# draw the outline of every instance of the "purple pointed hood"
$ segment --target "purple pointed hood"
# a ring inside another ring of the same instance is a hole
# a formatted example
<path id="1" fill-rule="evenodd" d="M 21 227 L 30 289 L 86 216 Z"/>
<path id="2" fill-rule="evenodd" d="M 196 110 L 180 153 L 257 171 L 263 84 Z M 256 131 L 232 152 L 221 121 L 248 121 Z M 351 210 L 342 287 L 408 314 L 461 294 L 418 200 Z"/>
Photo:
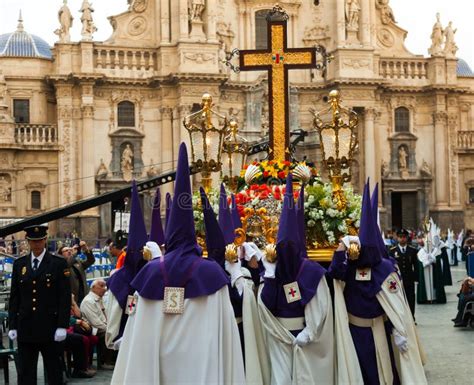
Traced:
<path id="1" fill-rule="evenodd" d="M 286 187 L 282 210 L 280 217 L 276 248 L 277 250 L 277 263 L 274 282 L 270 285 L 265 284 L 262 290 L 261 298 L 265 304 L 273 313 L 277 315 L 277 309 L 282 309 L 286 307 L 293 308 L 298 306 L 305 305 L 311 300 L 316 293 L 320 279 L 324 276 L 325 270 L 317 263 L 304 258 L 305 247 L 301 245 L 297 221 L 296 209 L 293 195 L 292 180 L 292 174 L 290 173 L 287 178 Z M 297 303 L 287 304 L 282 286 L 297 280 L 300 290 L 302 299 Z"/>
<path id="2" fill-rule="evenodd" d="M 234 230 L 238 228 L 242 228 L 242 224 L 238 209 L 236 202 L 235 196 L 233 193 L 231 196 L 231 201 L 232 205 L 231 209 L 232 219 L 234 227 Z"/>
<path id="3" fill-rule="evenodd" d="M 305 220 L 304 197 L 304 184 L 302 184 L 301 187 L 296 208 L 296 212 L 298 227 L 298 233 L 301 245 L 303 251 L 304 257 L 307 257 L 306 246 L 306 229 Z"/>
<path id="4" fill-rule="evenodd" d="M 230 210 L 228 203 L 227 196 L 224 184 L 221 184 L 220 190 L 219 203 L 219 215 L 218 222 L 223 234 L 226 245 L 233 243 L 235 238 L 234 231 L 234 227 Z"/>
<path id="5" fill-rule="evenodd" d="M 197 243 L 194 224 L 190 178 L 188 158 L 186 146 L 182 143 L 179 149 L 178 163 L 176 172 L 175 193 L 166 230 L 166 252 L 163 262 L 157 259 L 152 261 L 145 266 L 135 278 L 132 284 L 143 298 L 162 301 L 165 287 L 185 287 L 185 298 L 193 298 L 212 294 L 228 284 L 228 279 L 221 267 L 214 261 L 206 260 L 201 257 L 201 250 Z"/>
<path id="6" fill-rule="evenodd" d="M 148 240 L 143 214 L 140 205 L 136 182 L 135 179 L 132 183 L 130 222 L 126 255 L 123 267 L 113 274 L 108 281 L 108 286 L 122 308 L 125 308 L 128 295 L 132 294 L 133 290 L 130 284 L 139 271 L 146 262 L 143 258 L 142 250 Z"/>
<path id="7" fill-rule="evenodd" d="M 163 228 L 161 218 L 161 196 L 159 187 L 158 187 L 155 194 L 152 212 L 151 227 L 150 231 L 149 240 L 155 242 L 160 246 L 164 244 L 165 240 Z"/>
<path id="8" fill-rule="evenodd" d="M 380 244 L 379 240 L 380 231 L 376 222 L 372 211 L 370 199 L 370 192 L 369 181 L 366 182 L 364 189 L 362 203 L 361 215 L 359 231 L 359 238 L 361 245 L 360 257 L 355 262 L 358 267 L 372 267 L 380 263 L 382 256 L 380 248 L 379 249 Z"/>
<path id="9" fill-rule="evenodd" d="M 168 191 L 168 193 L 166 193 L 166 199 L 165 218 L 165 231 L 169 221 L 169 217 L 171 209 L 172 201 L 171 195 Z"/>
<path id="10" fill-rule="evenodd" d="M 206 242 L 208 254 L 208 258 L 215 261 L 224 269 L 225 265 L 225 249 L 226 245 L 223 234 L 220 227 L 215 214 L 211 206 L 203 188 L 201 186 L 200 190 L 206 235 Z"/>

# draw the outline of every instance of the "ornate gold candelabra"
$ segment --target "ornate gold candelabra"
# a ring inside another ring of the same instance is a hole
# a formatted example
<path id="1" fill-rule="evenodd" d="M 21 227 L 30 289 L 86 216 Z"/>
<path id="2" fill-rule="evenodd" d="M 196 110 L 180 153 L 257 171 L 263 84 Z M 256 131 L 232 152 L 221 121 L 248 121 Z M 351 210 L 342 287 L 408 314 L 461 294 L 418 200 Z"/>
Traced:
<path id="1" fill-rule="evenodd" d="M 212 183 L 211 172 L 217 172 L 221 170 L 222 165 L 221 158 L 223 139 L 228 127 L 228 121 L 226 117 L 218 113 L 212 109 L 213 106 L 212 97 L 208 92 L 202 95 L 201 109 L 187 116 L 183 120 L 183 124 L 189 134 L 191 147 L 192 161 L 192 166 L 196 168 L 201 172 L 202 178 L 202 184 L 206 192 L 208 192 Z M 216 120 L 216 125 L 212 122 Z"/>
<path id="2" fill-rule="evenodd" d="M 355 131 L 358 123 L 358 116 L 353 110 L 346 108 L 341 105 L 340 93 L 336 90 L 333 90 L 329 93 L 328 108 L 320 112 L 310 111 L 314 114 L 314 119 L 313 123 L 319 134 L 323 158 L 323 163 L 328 171 L 333 187 L 333 198 L 339 210 L 344 209 L 347 203 L 342 189 L 343 183 L 351 181 L 351 164 L 353 160 L 354 152 L 357 146 L 357 139 Z M 323 115 L 330 115 L 330 119 L 323 121 Z"/>
<path id="3" fill-rule="evenodd" d="M 229 133 L 224 139 L 222 151 L 223 160 L 222 171 L 222 175 L 223 181 L 227 183 L 232 190 L 235 191 L 237 187 L 237 178 L 239 177 L 240 173 L 244 166 L 246 161 L 248 150 L 248 144 L 245 138 L 238 135 L 238 123 L 234 120 L 229 121 Z"/>

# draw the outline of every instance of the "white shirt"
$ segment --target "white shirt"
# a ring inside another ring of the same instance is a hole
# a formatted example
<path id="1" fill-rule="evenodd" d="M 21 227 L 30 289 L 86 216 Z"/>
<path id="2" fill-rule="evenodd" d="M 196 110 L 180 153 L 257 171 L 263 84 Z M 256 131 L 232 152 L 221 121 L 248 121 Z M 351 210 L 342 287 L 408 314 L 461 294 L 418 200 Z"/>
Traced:
<path id="1" fill-rule="evenodd" d="M 33 262 L 35 258 L 39 261 L 38 262 L 37 268 L 39 268 L 40 265 L 46 252 L 46 249 L 43 249 L 42 253 L 38 256 L 35 256 L 32 251 L 31 254 L 31 264 L 32 268 L 34 268 L 34 264 Z"/>
<path id="2" fill-rule="evenodd" d="M 100 331 L 105 331 L 107 326 L 107 319 L 105 313 L 105 308 L 101 297 L 91 291 L 86 295 L 81 303 L 80 308 L 83 317 L 88 321 L 91 326 L 96 328 Z"/>

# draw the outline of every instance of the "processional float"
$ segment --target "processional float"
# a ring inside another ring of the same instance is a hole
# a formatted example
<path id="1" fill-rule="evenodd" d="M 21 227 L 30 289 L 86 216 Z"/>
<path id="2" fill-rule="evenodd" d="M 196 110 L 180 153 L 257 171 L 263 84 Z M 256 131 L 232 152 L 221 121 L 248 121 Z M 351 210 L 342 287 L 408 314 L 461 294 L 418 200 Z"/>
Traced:
<path id="1" fill-rule="evenodd" d="M 200 109 L 184 118 L 183 124 L 189 134 L 193 167 L 201 173 L 203 185 L 212 203 L 217 204 L 218 192 L 212 189 L 212 173 L 220 172 L 220 177 L 235 196 L 235 204 L 240 216 L 242 226 L 236 229 L 235 247 L 247 240 L 254 242 L 267 253 L 267 259 L 272 258 L 284 191 L 284 182 L 288 173 L 292 172 L 296 184 L 305 184 L 304 216 L 306 227 L 306 241 L 309 258 L 321 261 L 330 261 L 340 237 L 347 234 L 355 235 L 358 231 L 361 203 L 361 197 L 354 193 L 350 185 L 351 175 L 351 165 L 357 146 L 356 130 L 358 118 L 355 112 L 341 105 L 340 93 L 335 89 L 329 93 L 327 109 L 319 112 L 312 110 L 314 127 L 318 133 L 323 158 L 322 165 L 329 178 L 329 182 L 324 180 L 311 162 L 296 162 L 290 145 L 289 114 L 289 95 L 288 72 L 293 69 L 320 69 L 324 74 L 331 57 L 321 45 L 310 48 L 287 48 L 287 14 L 278 4 L 267 16 L 267 49 L 232 51 L 225 62 L 233 71 L 268 71 L 269 139 L 268 153 L 265 159 L 248 162 L 249 144 L 238 132 L 238 123 L 216 112 L 211 95 L 203 94 Z M 199 243 L 205 248 L 202 210 L 197 192 L 193 200 Z M 237 253 L 229 251 L 227 258 L 234 259 Z M 234 65 L 232 61 L 238 55 L 239 65 Z"/>

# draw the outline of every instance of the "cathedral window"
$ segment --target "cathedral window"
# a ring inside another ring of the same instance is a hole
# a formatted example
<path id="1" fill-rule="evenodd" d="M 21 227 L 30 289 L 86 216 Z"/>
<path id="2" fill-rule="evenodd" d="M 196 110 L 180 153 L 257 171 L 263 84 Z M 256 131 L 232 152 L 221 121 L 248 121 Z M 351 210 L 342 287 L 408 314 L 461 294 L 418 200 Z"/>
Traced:
<path id="1" fill-rule="evenodd" d="M 410 115 L 409 110 L 405 107 L 399 107 L 395 109 L 395 132 L 409 132 L 410 130 Z"/>
<path id="2" fill-rule="evenodd" d="M 14 99 L 13 102 L 13 111 L 15 122 L 16 123 L 30 123 L 30 111 L 29 100 L 27 99 Z"/>
<path id="3" fill-rule="evenodd" d="M 469 188 L 469 202 L 470 204 L 474 204 L 474 187 L 470 187 L 472 188 Z"/>
<path id="4" fill-rule="evenodd" d="M 270 10 L 266 9 L 264 10 L 260 10 L 255 13 L 255 49 L 267 49 L 267 24 L 266 17 Z"/>
<path id="5" fill-rule="evenodd" d="M 41 208 L 41 195 L 40 191 L 32 191 L 31 194 L 31 209 L 35 209 L 40 210 Z"/>
<path id="6" fill-rule="evenodd" d="M 118 126 L 121 127 L 135 127 L 135 104 L 129 101 L 123 101 L 118 104 Z"/>

